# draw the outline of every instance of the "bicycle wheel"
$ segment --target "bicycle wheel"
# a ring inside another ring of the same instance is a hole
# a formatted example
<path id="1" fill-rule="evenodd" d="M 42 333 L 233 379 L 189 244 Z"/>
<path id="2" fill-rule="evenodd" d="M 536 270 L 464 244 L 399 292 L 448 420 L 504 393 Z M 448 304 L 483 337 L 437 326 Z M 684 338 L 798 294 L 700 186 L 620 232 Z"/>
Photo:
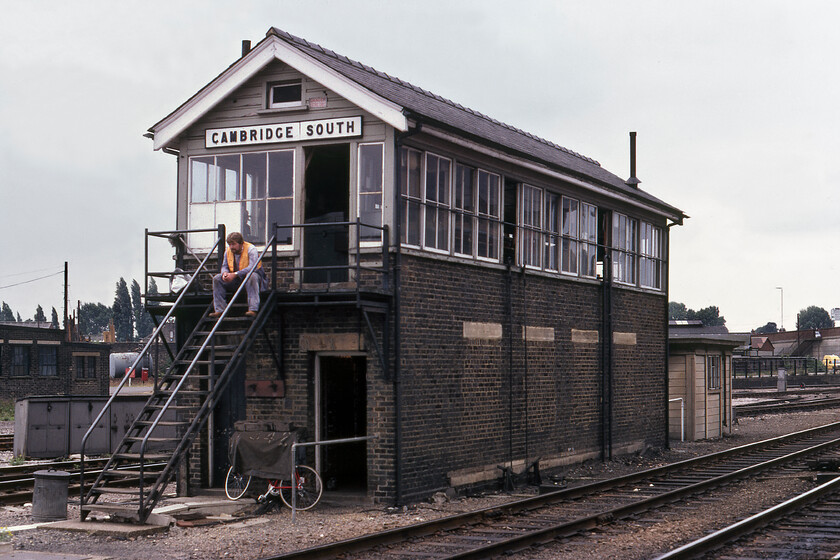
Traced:
<path id="1" fill-rule="evenodd" d="M 321 478 L 315 470 L 308 466 L 298 465 L 294 478 L 296 479 L 296 487 L 295 508 L 298 510 L 306 510 L 315 506 L 319 501 L 322 495 L 323 487 Z M 292 485 L 286 479 L 282 484 L 280 491 L 281 498 L 288 507 L 292 507 Z"/>
<path id="2" fill-rule="evenodd" d="M 225 482 L 225 491 L 228 498 L 232 500 L 237 500 L 245 494 L 249 486 L 251 480 L 251 476 L 246 476 L 241 474 L 233 469 L 232 465 L 228 471 Z"/>

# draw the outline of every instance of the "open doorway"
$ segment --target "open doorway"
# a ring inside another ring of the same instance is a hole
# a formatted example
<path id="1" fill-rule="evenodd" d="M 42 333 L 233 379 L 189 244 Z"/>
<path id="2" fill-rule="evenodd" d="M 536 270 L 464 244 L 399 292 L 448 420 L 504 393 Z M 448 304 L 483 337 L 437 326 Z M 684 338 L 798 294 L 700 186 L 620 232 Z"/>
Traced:
<path id="1" fill-rule="evenodd" d="M 367 435 L 366 360 L 365 356 L 338 356 L 320 355 L 318 367 L 318 439 L 322 441 L 363 436 Z M 322 448 L 320 460 L 320 472 L 327 490 L 364 491 L 367 487 L 367 446 L 364 442 L 341 444 Z"/>
<path id="2" fill-rule="evenodd" d="M 306 151 L 304 222 L 308 224 L 327 224 L 331 222 L 347 222 L 349 213 L 349 175 L 350 155 L 349 144 L 309 147 Z M 348 263 L 348 226 L 319 225 L 304 228 L 303 251 L 303 262 L 305 267 L 346 267 Z M 347 268 L 335 269 L 322 268 L 318 270 L 306 270 L 304 274 L 304 282 L 311 283 L 346 282 L 348 278 Z"/>

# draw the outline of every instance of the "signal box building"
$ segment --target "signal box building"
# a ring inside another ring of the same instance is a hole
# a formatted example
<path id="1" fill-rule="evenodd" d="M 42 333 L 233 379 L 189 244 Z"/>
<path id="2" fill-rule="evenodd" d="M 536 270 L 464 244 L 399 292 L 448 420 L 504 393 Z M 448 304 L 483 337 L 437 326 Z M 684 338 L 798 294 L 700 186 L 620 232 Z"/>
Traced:
<path id="1" fill-rule="evenodd" d="M 541 469 L 668 444 L 667 297 L 669 226 L 683 223 L 683 212 L 640 189 L 637 178 L 622 179 L 593 160 L 273 27 L 253 49 L 243 42 L 243 56 L 149 130 L 155 148 L 177 158 L 177 226 L 195 255 L 221 254 L 219 230 L 240 232 L 262 252 L 272 285 L 244 343 L 246 350 L 216 399 L 179 472 L 191 488 L 223 484 L 228 436 L 234 420 L 266 421 L 303 427 L 310 441 L 370 435 L 368 442 L 322 448 L 314 458 L 328 489 L 358 489 L 376 501 L 413 501 L 445 488 L 493 484 L 508 466 L 518 473 L 538 460 Z M 176 311 L 182 344 L 195 325 L 208 325 L 209 293 L 198 291 L 190 305 Z"/>

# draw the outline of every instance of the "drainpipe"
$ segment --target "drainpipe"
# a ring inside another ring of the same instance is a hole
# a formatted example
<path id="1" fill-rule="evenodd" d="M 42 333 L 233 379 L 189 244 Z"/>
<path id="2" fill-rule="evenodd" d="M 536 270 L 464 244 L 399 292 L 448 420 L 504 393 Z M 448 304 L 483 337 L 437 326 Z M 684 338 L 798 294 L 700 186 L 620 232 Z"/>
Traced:
<path id="1" fill-rule="evenodd" d="M 666 225 L 663 241 L 664 268 L 663 289 L 665 296 L 664 325 L 665 331 L 665 361 L 664 365 L 665 373 L 665 409 L 666 413 L 665 420 L 665 433 L 666 449 L 670 449 L 670 438 L 669 434 L 670 412 L 669 396 L 670 390 L 670 373 L 669 368 L 670 354 L 669 331 L 669 272 L 670 228 L 675 225 L 681 225 L 676 222 Z"/>
<path id="2" fill-rule="evenodd" d="M 612 265 L 610 248 L 606 247 L 604 252 L 602 294 L 602 383 L 602 408 L 601 412 L 602 420 L 601 455 L 603 461 L 612 460 L 612 329 L 612 305 L 611 301 L 612 281 Z"/>
<path id="3" fill-rule="evenodd" d="M 394 367 L 393 376 L 395 428 L 394 432 L 395 480 L 395 506 L 402 506 L 402 462 L 401 458 L 402 440 L 402 426 L 401 417 L 402 401 L 401 378 L 401 312 L 400 308 L 401 276 L 401 238 L 402 204 L 400 178 L 400 152 L 403 140 L 420 132 L 421 124 L 418 122 L 414 129 L 410 129 L 404 133 L 400 133 L 395 130 L 394 145 L 394 179 L 393 183 L 395 204 L 394 221 L 395 256 L 393 289 L 394 293 Z"/>

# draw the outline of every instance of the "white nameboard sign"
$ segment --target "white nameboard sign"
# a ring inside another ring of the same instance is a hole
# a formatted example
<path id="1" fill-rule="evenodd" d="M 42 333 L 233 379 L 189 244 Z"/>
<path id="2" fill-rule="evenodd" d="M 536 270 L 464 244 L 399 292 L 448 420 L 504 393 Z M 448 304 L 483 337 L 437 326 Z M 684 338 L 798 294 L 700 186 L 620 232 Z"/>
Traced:
<path id="1" fill-rule="evenodd" d="M 311 140 L 353 137 L 360 137 L 362 133 L 362 116 L 271 124 L 253 126 L 233 127 L 214 129 L 206 129 L 205 134 L 205 147 L 209 148 Z"/>

